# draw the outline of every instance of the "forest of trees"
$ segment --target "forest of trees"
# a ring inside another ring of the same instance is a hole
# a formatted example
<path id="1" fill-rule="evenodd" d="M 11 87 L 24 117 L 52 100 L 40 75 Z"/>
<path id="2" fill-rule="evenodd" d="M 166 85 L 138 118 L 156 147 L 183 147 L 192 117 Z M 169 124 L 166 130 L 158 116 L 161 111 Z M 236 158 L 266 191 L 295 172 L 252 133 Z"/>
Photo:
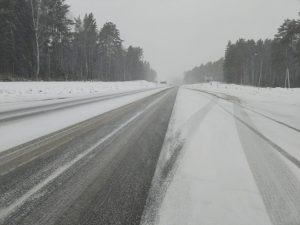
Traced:
<path id="1" fill-rule="evenodd" d="M 300 19 L 296 20 L 285 20 L 278 30 L 278 33 L 276 34 L 274 39 L 258 40 L 259 41 L 239 39 L 236 43 L 229 42 L 226 49 L 223 68 L 224 80 L 225 82 L 230 83 L 263 87 L 300 87 Z M 188 83 L 201 82 L 206 73 L 201 70 L 196 68 L 195 73 L 189 72 L 185 74 L 185 82 Z M 189 79 L 192 73 L 193 79 Z"/>
<path id="2" fill-rule="evenodd" d="M 154 81 L 156 78 L 156 73 L 151 67 L 149 63 L 143 60 L 143 50 L 139 47 L 132 47 L 124 48 L 120 34 L 115 24 L 108 22 L 99 30 L 93 14 L 87 14 L 82 18 L 70 19 L 69 15 L 69 7 L 64 0 L 0 0 L 0 80 L 90 80 L 113 81 L 142 80 Z"/>
<path id="3" fill-rule="evenodd" d="M 200 67 L 196 67 L 190 71 L 185 72 L 184 75 L 184 83 L 188 84 L 197 83 L 201 83 L 211 81 L 223 81 L 223 68 L 224 60 L 222 57 L 221 59 L 215 62 L 210 62 L 206 64 L 202 64 Z"/>

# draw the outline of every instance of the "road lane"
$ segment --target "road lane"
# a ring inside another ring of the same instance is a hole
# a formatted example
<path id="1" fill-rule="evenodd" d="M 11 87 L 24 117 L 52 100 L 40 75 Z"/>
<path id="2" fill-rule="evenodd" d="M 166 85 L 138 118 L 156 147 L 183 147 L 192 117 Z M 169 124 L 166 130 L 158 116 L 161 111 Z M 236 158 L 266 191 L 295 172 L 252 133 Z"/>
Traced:
<path id="1" fill-rule="evenodd" d="M 292 163 L 297 167 L 300 168 L 300 155 L 298 150 L 299 146 L 300 130 L 280 121 L 274 119 L 258 112 L 254 109 L 249 109 L 249 107 L 243 105 L 241 100 L 236 97 L 228 95 L 223 95 L 223 97 L 218 94 L 201 90 L 193 89 L 189 90 L 197 91 L 203 94 L 204 96 L 215 99 L 219 99 L 224 100 L 218 103 L 219 107 L 220 107 L 228 113 L 235 117 L 235 119 L 242 123 L 259 136 L 270 145 L 284 157 Z M 249 120 L 245 120 L 245 113 L 256 119 L 256 127 L 253 123 L 249 123 Z M 280 128 L 281 132 L 273 131 Z M 289 135 L 282 136 L 283 133 L 288 133 Z M 241 109 L 233 111 L 232 106 L 236 109 Z M 256 128 L 257 125 L 260 128 Z M 263 124 L 263 126 L 259 124 Z"/>
<path id="2" fill-rule="evenodd" d="M 207 115 L 202 119 L 198 118 L 193 124 L 197 127 L 190 135 L 185 136 L 180 154 L 173 167 L 173 171 L 167 177 L 163 176 L 163 170 L 157 170 L 151 190 L 143 216 L 142 225 L 211 224 L 236 225 L 247 224 L 282 225 L 300 225 L 300 210 L 299 141 L 299 132 L 282 123 L 266 117 L 246 108 L 239 104 L 244 99 L 237 96 L 233 98 L 228 95 L 221 98 L 217 95 L 205 93 L 197 90 L 190 90 L 183 88 L 179 91 L 171 123 L 166 137 L 177 134 L 175 128 L 186 123 L 190 120 L 182 115 L 188 114 L 181 109 L 187 108 L 191 111 L 201 107 L 205 109 L 205 102 L 211 101 L 213 106 Z M 175 144 L 163 146 L 162 155 L 172 156 L 171 152 L 176 152 Z M 179 128 L 180 133 L 188 133 L 185 129 Z M 167 165 L 169 160 L 164 160 L 160 165 Z"/>
<path id="3" fill-rule="evenodd" d="M 45 146 L 39 139 L 38 149 L 44 149 L 46 153 L 41 154 L 19 167 L 11 167 L 8 172 L 0 177 L 1 202 L 1 224 L 127 224 L 138 224 L 143 208 L 160 151 L 174 103 L 177 90 L 173 89 L 149 97 L 142 100 L 105 114 L 94 120 L 92 124 L 87 125 L 88 129 L 83 126 L 84 132 L 75 129 L 74 133 L 62 138 L 69 141 L 54 146 L 48 141 Z M 59 142 L 56 137 L 54 142 Z"/>
<path id="4" fill-rule="evenodd" d="M 300 169 L 300 162 L 296 155 L 291 154 L 291 148 L 284 149 L 277 144 L 278 140 L 270 138 L 272 132 L 266 133 L 261 127 L 257 129 L 257 124 L 252 119 L 254 113 L 261 120 L 269 121 L 263 125 L 269 124 L 270 127 L 274 123 L 283 126 L 282 130 L 289 129 L 293 133 L 299 137 L 299 131 L 289 125 L 262 115 L 254 110 L 250 110 L 242 105 L 240 99 L 227 95 L 223 98 L 213 93 L 208 93 L 204 91 L 202 94 L 207 97 L 211 98 L 224 100 L 215 103 L 227 113 L 234 117 L 239 137 L 249 166 L 251 170 L 263 200 L 270 219 L 274 225 L 296 225 L 300 224 L 300 182 L 298 178 L 299 171 L 292 170 L 289 164 L 285 159 Z M 299 138 L 296 138 L 299 144 Z"/>
<path id="5" fill-rule="evenodd" d="M 166 178 L 167 188 L 159 205 L 153 207 L 159 207 L 159 210 L 152 210 L 151 201 L 153 198 L 150 193 L 148 204 L 144 216 L 143 225 L 154 225 L 211 224 L 234 225 L 248 225 L 252 224 L 271 225 L 258 189 L 254 180 L 241 145 L 235 123 L 235 118 L 217 105 L 220 101 L 213 99 L 212 106 L 207 114 L 202 114 L 201 107 L 203 111 L 212 99 L 210 96 L 206 97 L 199 92 L 181 89 L 179 92 L 176 104 L 181 106 L 174 110 L 175 117 L 172 121 L 181 125 L 189 122 L 189 118 L 182 117 L 183 112 L 177 109 L 188 108 L 190 104 L 198 114 L 198 119 L 192 122 L 196 128 L 191 133 L 193 134 L 186 136 L 183 147 L 174 167 L 173 172 Z M 168 155 L 172 152 L 168 146 L 162 149 L 162 154 Z M 160 191 L 158 190 L 152 190 L 154 196 Z M 171 126 L 170 130 L 171 134 L 174 130 Z M 186 133 L 185 129 L 180 131 Z"/>
<path id="6" fill-rule="evenodd" d="M 255 125 L 247 114 L 242 108 L 235 105 L 234 110 L 237 115 L 241 115 L 241 119 L 236 119 L 236 124 L 238 132 L 249 166 L 256 181 L 270 218 L 274 225 L 296 225 L 300 224 L 300 182 L 297 177 L 281 157 L 282 155 L 299 167 L 300 166 L 299 161 L 287 152 L 276 145 L 271 140 L 267 140 L 262 134 L 258 132 Z"/>

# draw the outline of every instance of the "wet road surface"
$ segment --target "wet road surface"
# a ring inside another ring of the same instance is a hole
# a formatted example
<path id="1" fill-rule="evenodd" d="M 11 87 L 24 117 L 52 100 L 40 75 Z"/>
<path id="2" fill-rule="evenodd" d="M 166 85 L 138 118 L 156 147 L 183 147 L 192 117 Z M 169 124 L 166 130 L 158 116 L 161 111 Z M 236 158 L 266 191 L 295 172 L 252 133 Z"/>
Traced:
<path id="1" fill-rule="evenodd" d="M 139 224 L 148 193 L 169 122 L 177 92 L 177 89 L 169 89 L 133 103 L 36 140 L 0 154 L 0 224 L 41 224 L 45 225 L 56 224 Z"/>

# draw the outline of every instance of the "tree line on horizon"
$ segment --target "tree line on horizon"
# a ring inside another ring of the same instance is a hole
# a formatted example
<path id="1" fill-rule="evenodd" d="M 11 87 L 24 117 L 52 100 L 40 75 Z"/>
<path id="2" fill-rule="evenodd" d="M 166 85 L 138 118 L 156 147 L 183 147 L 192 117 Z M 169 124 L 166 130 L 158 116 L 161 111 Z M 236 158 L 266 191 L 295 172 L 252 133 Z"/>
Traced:
<path id="1" fill-rule="evenodd" d="M 99 31 L 94 15 L 90 13 L 81 18 L 70 19 L 69 14 L 69 7 L 64 0 L 0 0 L 0 80 L 77 80 L 84 81 L 88 80 L 111 81 L 145 80 L 154 81 L 157 75 L 148 62 L 143 59 L 143 48 L 130 46 L 125 48 L 118 29 L 114 23 L 107 21 Z"/>
<path id="2" fill-rule="evenodd" d="M 196 67 L 191 70 L 184 73 L 184 83 L 190 83 L 188 84 L 195 83 L 200 83 L 212 81 L 217 81 L 221 82 L 224 80 L 223 73 L 223 68 L 224 60 L 222 57 L 221 59 L 215 62 L 209 62 L 205 64 L 202 64 L 198 67 Z"/>
<path id="3" fill-rule="evenodd" d="M 229 42 L 226 48 L 225 55 L 223 62 L 222 71 L 224 82 L 229 83 L 262 87 L 300 87 L 300 19 L 287 19 L 279 28 L 277 33 L 273 39 L 259 40 L 258 41 L 252 40 L 239 39 L 235 43 Z M 219 61 L 215 62 L 211 62 L 197 69 L 197 67 L 190 71 L 185 72 L 184 77 L 184 83 L 191 83 L 204 82 L 206 76 L 212 76 L 215 74 L 206 72 L 207 68 L 211 71 L 219 69 Z"/>

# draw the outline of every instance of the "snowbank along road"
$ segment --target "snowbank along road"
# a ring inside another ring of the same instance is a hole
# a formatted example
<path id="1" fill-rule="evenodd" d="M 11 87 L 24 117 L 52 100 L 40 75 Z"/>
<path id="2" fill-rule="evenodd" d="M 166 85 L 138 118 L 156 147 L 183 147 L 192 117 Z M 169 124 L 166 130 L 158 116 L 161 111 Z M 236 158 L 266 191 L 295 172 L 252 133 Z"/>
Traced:
<path id="1" fill-rule="evenodd" d="M 16 110 L 11 115 L 5 114 L 0 129 L 0 133 L 8 130 L 17 133 L 21 126 L 31 134 L 24 137 L 8 137 L 9 141 L 3 140 L 4 144 L 13 148 L 0 148 L 0 224 L 124 224 L 160 225 L 207 224 L 230 225 L 300 225 L 300 90 L 262 89 L 213 83 L 209 84 L 186 86 L 179 88 L 142 90 L 92 99 L 83 99 L 69 102 Z M 61 115 L 60 126 L 45 126 L 47 132 L 40 136 L 41 130 L 38 125 L 46 119 L 52 122 Z M 10 143 L 17 142 L 21 145 L 14 146 Z M 40 133 L 31 131 L 32 127 Z"/>
<path id="2" fill-rule="evenodd" d="M 150 89 L 146 89 L 144 90 L 137 90 L 125 92 L 118 93 L 114 94 L 104 95 L 89 97 L 82 98 L 68 99 L 61 98 L 62 101 L 48 104 L 47 102 L 51 100 L 42 100 L 46 102 L 47 103 L 45 104 L 41 104 L 37 106 L 26 107 L 17 109 L 4 111 L 0 111 L 0 123 L 8 122 L 13 120 L 22 119 L 22 118 L 50 112 L 65 109 L 71 108 L 72 107 L 83 106 L 87 104 L 103 101 L 110 99 L 113 99 L 117 97 L 126 96 L 149 91 Z"/>

